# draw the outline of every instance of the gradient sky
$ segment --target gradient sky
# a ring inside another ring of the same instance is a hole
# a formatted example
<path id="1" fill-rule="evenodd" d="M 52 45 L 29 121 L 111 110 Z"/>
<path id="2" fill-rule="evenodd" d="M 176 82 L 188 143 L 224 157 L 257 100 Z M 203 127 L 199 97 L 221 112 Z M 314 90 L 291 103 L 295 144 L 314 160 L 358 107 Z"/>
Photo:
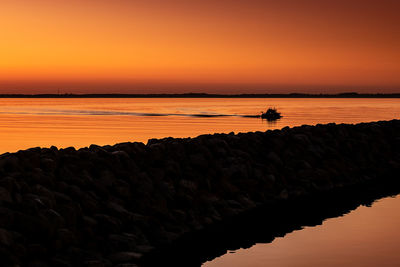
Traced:
<path id="1" fill-rule="evenodd" d="M 352 91 L 365 92 L 400 92 L 400 1 L 390 0 L 371 1 L 367 0 L 328 1 L 314 0 L 245 0 L 205 0 L 199 1 L 161 0 L 0 0 L 0 93 L 66 93 L 108 93 L 209 92 L 223 93 L 330 92 Z"/>

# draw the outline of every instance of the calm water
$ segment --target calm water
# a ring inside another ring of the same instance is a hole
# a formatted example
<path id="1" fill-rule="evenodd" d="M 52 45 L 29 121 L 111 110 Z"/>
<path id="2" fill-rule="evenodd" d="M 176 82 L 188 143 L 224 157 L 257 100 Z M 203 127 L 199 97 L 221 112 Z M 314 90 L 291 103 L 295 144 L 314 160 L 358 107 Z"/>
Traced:
<path id="1" fill-rule="evenodd" d="M 400 99 L 105 99 L 0 99 L 0 153 L 10 152 L 37 146 L 46 147 L 53 145 L 61 148 L 70 146 L 83 147 L 92 144 L 102 145 L 130 141 L 147 142 L 148 138 L 179 137 L 193 137 L 201 134 L 258 131 L 307 124 L 327 123 L 331 122 L 342 123 L 354 123 L 381 120 L 387 120 L 400 117 Z M 246 115 L 257 115 L 268 107 L 276 107 L 284 117 L 276 123 L 269 123 L 257 118 L 247 118 Z"/>
<path id="2" fill-rule="evenodd" d="M 47 147 L 54 145 L 61 148 L 70 146 L 83 147 L 92 144 L 102 145 L 130 141 L 147 142 L 148 138 L 179 137 L 193 137 L 201 134 L 258 131 L 306 124 L 313 125 L 319 123 L 355 123 L 400 118 L 400 99 L 0 99 L 0 153 L 38 146 Z M 269 244 L 258 244 L 249 249 L 238 250 L 206 263 L 206 267 L 227 267 L 244 266 L 248 267 L 273 266 L 395 266 L 400 262 L 400 251 L 399 247 L 400 233 L 398 229 L 400 222 L 400 197 L 393 199 L 385 199 L 378 202 L 371 208 L 362 207 L 344 217 L 326 220 L 322 226 L 308 228 L 294 232 Z M 275 123 L 269 123 L 258 118 L 248 118 L 247 115 L 255 115 L 269 107 L 276 107 L 284 117 Z"/>
<path id="3" fill-rule="evenodd" d="M 267 244 L 256 244 L 250 248 L 231 251 L 222 256 L 204 264 L 203 267 L 263 267 L 267 266 L 280 267 L 306 267 L 315 266 L 334 267 L 341 266 L 364 267 L 374 267 L 378 266 L 393 267 L 400 266 L 400 233 L 399 229 L 400 221 L 400 196 L 393 198 L 387 198 L 377 201 L 370 207 L 361 206 L 343 217 L 334 218 L 324 221 L 322 225 L 313 227 L 306 227 L 301 230 L 290 233 Z"/>

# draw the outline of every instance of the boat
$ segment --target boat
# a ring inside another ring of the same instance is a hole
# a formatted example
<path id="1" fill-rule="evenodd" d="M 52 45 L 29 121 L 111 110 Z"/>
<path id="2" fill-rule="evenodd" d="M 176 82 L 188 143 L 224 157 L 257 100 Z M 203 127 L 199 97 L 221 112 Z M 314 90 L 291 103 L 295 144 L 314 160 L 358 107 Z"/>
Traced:
<path id="1" fill-rule="evenodd" d="M 267 119 L 269 121 L 277 120 L 281 118 L 281 113 L 280 113 L 274 108 L 268 108 L 268 110 L 264 113 L 263 111 L 261 114 L 261 118 L 263 119 Z"/>

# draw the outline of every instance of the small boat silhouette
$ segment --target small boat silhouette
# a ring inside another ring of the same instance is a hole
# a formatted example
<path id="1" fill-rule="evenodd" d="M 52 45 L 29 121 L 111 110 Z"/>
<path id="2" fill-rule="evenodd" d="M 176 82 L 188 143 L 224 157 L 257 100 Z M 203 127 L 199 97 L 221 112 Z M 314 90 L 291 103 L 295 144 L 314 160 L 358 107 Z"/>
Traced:
<path id="1" fill-rule="evenodd" d="M 263 111 L 261 114 L 261 118 L 263 119 L 267 119 L 269 121 L 277 120 L 281 118 L 281 113 L 280 113 L 274 108 L 268 108 L 268 110 L 264 113 Z"/>

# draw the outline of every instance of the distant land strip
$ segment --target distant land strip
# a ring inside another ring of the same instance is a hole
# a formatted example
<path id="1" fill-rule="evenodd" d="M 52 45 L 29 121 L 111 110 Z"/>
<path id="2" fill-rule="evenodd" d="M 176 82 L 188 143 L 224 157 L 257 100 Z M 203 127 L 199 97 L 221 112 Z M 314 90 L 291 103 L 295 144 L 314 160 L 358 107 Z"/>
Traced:
<path id="1" fill-rule="evenodd" d="M 354 92 L 346 92 L 348 93 L 328 94 L 314 94 L 300 93 L 278 94 L 219 94 L 197 93 L 168 94 L 73 94 L 69 93 L 63 94 L 0 94 L 0 98 L 400 98 L 400 93 L 395 93 L 385 94 L 381 93 L 371 94 L 362 94 Z"/>

